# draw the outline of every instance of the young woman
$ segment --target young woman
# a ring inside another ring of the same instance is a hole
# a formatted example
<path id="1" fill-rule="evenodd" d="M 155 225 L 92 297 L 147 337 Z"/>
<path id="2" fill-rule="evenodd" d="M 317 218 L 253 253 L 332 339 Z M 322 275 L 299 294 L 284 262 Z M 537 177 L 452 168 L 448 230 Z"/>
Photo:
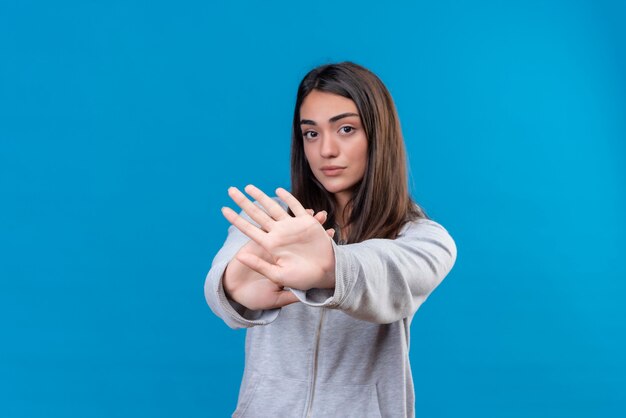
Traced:
<path id="1" fill-rule="evenodd" d="M 446 230 L 428 217 L 409 197 L 404 146 L 395 106 L 387 89 L 375 74 L 352 62 L 316 67 L 305 76 L 298 89 L 292 130 L 291 193 L 279 187 L 273 199 L 251 184 L 244 189 L 257 203 L 235 188 L 229 188 L 229 195 L 243 211 L 239 215 L 228 207 L 221 210 L 231 224 L 226 241 L 214 260 L 205 282 L 205 295 L 210 308 L 232 328 L 247 328 L 244 373 L 234 417 L 412 417 L 415 413 L 414 391 L 408 353 L 410 324 L 414 313 L 450 271 L 456 259 L 456 245 Z"/>

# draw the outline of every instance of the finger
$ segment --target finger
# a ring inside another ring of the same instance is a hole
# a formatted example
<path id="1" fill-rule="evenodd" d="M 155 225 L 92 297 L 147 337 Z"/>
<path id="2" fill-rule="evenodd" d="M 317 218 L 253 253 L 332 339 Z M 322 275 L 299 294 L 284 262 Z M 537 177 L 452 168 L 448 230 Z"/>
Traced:
<path id="1" fill-rule="evenodd" d="M 239 207 L 252 219 L 266 231 L 269 231 L 274 221 L 269 215 L 251 201 L 239 190 L 235 187 L 230 187 L 228 190 L 228 194 Z"/>
<path id="2" fill-rule="evenodd" d="M 298 200 L 290 193 L 286 190 L 282 188 L 278 188 L 276 191 L 277 195 L 287 204 L 294 214 L 296 216 L 301 216 L 306 215 L 306 210 Z"/>
<path id="3" fill-rule="evenodd" d="M 241 232 L 260 245 L 265 248 L 263 244 L 265 240 L 266 233 L 239 215 L 233 210 L 227 207 L 223 207 L 222 212 L 223 216 L 233 225 L 238 228 Z"/>
<path id="4" fill-rule="evenodd" d="M 286 306 L 293 303 L 299 302 L 299 300 L 295 295 L 294 293 L 288 290 L 282 290 L 278 295 L 276 303 L 274 307 L 275 308 L 280 308 L 284 306 Z"/>
<path id="5" fill-rule="evenodd" d="M 332 238 L 333 238 L 335 234 L 335 230 L 332 228 L 326 230 L 327 234 Z"/>
<path id="6" fill-rule="evenodd" d="M 258 188 L 255 186 L 250 184 L 243 189 L 261 204 L 261 205 L 274 220 L 280 220 L 286 218 L 290 216 L 276 201 L 268 196 Z"/>
<path id="7" fill-rule="evenodd" d="M 306 212 L 312 216 L 314 215 L 314 213 L 313 209 L 306 209 Z"/>
<path id="8" fill-rule="evenodd" d="M 323 225 L 326 222 L 327 218 L 327 212 L 325 211 L 321 211 L 314 215 L 314 217 L 319 223 Z"/>
<path id="9" fill-rule="evenodd" d="M 273 282 L 280 286 L 283 286 L 282 281 L 278 279 L 279 273 L 277 266 L 270 263 L 257 256 L 250 253 L 239 253 L 236 255 L 236 259 L 246 266 L 269 279 Z"/>

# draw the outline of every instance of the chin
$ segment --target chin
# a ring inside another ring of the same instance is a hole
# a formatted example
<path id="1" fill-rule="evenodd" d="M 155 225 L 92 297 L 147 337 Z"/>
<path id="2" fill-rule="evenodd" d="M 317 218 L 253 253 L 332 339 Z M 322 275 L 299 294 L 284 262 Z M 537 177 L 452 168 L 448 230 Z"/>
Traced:
<path id="1" fill-rule="evenodd" d="M 316 177 L 317 180 L 327 192 L 333 194 L 340 193 L 348 191 L 353 191 L 358 184 L 358 182 L 353 182 L 348 179 L 343 178 L 328 178 L 324 177 L 321 179 Z"/>
<path id="2" fill-rule="evenodd" d="M 346 189 L 341 188 L 337 188 L 329 187 L 331 188 L 325 187 L 323 188 L 327 191 L 326 192 L 333 194 L 339 193 L 344 191 Z"/>
<path id="3" fill-rule="evenodd" d="M 320 182 L 321 184 L 328 193 L 335 194 L 348 191 L 353 190 L 354 186 L 347 185 L 343 184 L 336 184 L 330 183 Z"/>

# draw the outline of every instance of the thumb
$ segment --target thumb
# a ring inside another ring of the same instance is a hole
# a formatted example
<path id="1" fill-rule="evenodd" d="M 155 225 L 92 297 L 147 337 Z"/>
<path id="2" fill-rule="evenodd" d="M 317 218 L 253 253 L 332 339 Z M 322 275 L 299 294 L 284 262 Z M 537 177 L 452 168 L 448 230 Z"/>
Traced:
<path id="1" fill-rule="evenodd" d="M 248 253 L 237 253 L 235 258 L 243 264 L 251 269 L 264 276 L 268 279 L 280 286 L 284 285 L 280 279 L 280 272 L 279 268 L 275 265 L 254 254 Z"/>

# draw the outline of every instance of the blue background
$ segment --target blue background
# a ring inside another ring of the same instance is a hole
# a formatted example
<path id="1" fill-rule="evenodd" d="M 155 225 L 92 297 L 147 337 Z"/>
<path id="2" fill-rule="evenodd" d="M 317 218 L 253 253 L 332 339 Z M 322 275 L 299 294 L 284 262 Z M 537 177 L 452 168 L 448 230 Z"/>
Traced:
<path id="1" fill-rule="evenodd" d="M 626 6 L 624 2 L 558 1 L 362 3 L 329 1 L 276 4 L 271 2 L 139 1 L 43 2 L 4 0 L 0 5 L 0 417 L 189 417 L 228 416 L 235 406 L 243 364 L 244 331 L 232 331 L 210 312 L 203 295 L 203 279 L 227 232 L 219 207 L 230 204 L 225 189 L 252 182 L 269 191 L 289 184 L 289 134 L 297 83 L 312 66 L 350 59 L 375 71 L 387 85 L 397 103 L 409 154 L 413 196 L 455 237 L 459 253 L 455 268 L 416 315 L 412 328 L 411 354 L 419 417 L 626 417 L 626 245 Z"/>

